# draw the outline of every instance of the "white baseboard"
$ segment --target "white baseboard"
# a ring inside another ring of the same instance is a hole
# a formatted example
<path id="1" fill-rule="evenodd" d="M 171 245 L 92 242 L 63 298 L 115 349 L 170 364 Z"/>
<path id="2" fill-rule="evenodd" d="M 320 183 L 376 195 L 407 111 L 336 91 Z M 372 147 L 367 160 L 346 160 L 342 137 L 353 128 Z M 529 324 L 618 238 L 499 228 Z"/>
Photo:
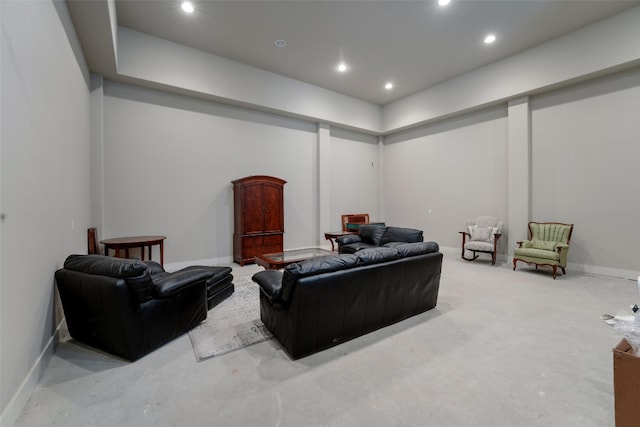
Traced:
<path id="1" fill-rule="evenodd" d="M 565 270 L 598 275 L 634 280 L 637 280 L 640 273 L 640 271 L 636 271 L 610 268 L 601 266 L 595 266 L 569 262 Z M 456 254 L 460 257 L 461 248 L 447 247 L 441 246 L 440 251 L 445 254 L 450 255 Z M 497 256 L 497 261 L 506 262 L 510 265 L 512 265 L 513 257 L 498 253 Z"/>
<path id="2" fill-rule="evenodd" d="M 13 427 L 24 410 L 44 371 L 48 365 L 54 353 L 57 344 L 59 340 L 59 336 L 62 326 L 66 324 L 64 319 L 62 319 L 51 338 L 50 338 L 39 356 L 16 392 L 5 408 L 0 416 L 0 427 Z"/>

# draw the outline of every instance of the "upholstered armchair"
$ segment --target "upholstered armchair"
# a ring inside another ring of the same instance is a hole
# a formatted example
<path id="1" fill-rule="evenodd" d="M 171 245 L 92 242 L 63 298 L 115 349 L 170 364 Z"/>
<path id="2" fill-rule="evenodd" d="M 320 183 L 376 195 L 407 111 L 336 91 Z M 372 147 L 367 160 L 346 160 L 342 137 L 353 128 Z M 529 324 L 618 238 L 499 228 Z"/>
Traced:
<path id="1" fill-rule="evenodd" d="M 536 268 L 540 265 L 546 265 L 552 267 L 554 280 L 556 277 L 557 268 L 560 267 L 563 273 L 566 274 L 566 270 L 568 251 L 573 228 L 573 224 L 569 224 L 552 222 L 529 222 L 529 240 L 517 242 L 518 246 L 514 251 L 513 264 L 513 270 L 515 270 L 517 261 L 522 261 L 529 264 L 534 264 Z"/>
<path id="2" fill-rule="evenodd" d="M 501 230 L 503 223 L 495 218 L 490 216 L 481 216 L 471 220 L 467 220 L 465 231 L 459 232 L 462 237 L 462 259 L 469 261 L 473 261 L 479 257 L 478 252 L 491 254 L 492 258 L 492 265 L 495 265 L 496 259 L 498 241 L 501 236 Z M 471 258 L 465 256 L 467 251 L 473 254 Z"/>

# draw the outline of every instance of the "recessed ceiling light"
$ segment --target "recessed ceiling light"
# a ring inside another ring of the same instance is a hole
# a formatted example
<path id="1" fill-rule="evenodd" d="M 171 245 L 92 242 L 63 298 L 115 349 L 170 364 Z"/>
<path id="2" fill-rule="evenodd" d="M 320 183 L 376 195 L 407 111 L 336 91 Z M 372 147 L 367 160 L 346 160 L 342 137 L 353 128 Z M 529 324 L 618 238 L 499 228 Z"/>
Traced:
<path id="1" fill-rule="evenodd" d="M 393 88 L 393 84 L 391 82 L 387 82 L 384 87 L 385 87 L 386 90 L 391 90 Z"/>
<path id="2" fill-rule="evenodd" d="M 487 44 L 491 44 L 495 42 L 496 40 L 496 36 L 493 34 L 488 34 L 484 39 L 484 43 Z"/>
<path id="3" fill-rule="evenodd" d="M 445 6 L 449 4 L 450 4 L 451 0 L 438 0 L 438 5 L 441 6 Z"/>
<path id="4" fill-rule="evenodd" d="M 286 41 L 281 39 L 277 39 L 279 40 L 275 40 L 275 46 L 280 48 L 285 47 L 286 43 Z"/>
<path id="5" fill-rule="evenodd" d="M 188 13 L 193 13 L 194 11 L 194 7 L 192 3 L 188 1 L 184 1 L 183 3 L 182 1 L 181 7 L 183 10 L 184 11 Z"/>
<path id="6" fill-rule="evenodd" d="M 342 62 L 338 64 L 336 68 L 337 71 L 342 73 L 346 72 L 349 68 L 348 65 L 343 62 Z"/>

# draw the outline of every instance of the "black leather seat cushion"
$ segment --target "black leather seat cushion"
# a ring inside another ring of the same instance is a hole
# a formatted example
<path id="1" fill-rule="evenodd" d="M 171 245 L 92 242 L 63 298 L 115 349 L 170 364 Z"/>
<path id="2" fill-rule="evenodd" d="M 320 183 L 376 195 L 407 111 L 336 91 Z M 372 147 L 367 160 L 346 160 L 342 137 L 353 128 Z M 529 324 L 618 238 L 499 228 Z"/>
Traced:
<path id="1" fill-rule="evenodd" d="M 234 293 L 235 287 L 232 281 L 233 281 L 232 268 L 224 266 L 190 266 L 180 270 L 182 271 L 203 270 L 213 274 L 206 282 L 207 290 L 207 308 L 210 310 L 225 299 L 232 295 Z"/>

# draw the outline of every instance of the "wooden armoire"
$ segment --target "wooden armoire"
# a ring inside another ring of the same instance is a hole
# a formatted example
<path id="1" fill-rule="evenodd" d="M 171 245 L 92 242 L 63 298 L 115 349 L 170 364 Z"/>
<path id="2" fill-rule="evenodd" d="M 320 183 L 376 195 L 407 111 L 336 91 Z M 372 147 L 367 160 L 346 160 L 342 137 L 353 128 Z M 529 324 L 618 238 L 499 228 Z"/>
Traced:
<path id="1" fill-rule="evenodd" d="M 234 261 L 242 265 L 253 262 L 256 255 L 278 252 L 283 252 L 284 216 L 283 192 L 286 181 L 276 177 L 260 175 L 246 177 L 232 181 L 234 193 L 234 219 L 233 252 Z"/>

